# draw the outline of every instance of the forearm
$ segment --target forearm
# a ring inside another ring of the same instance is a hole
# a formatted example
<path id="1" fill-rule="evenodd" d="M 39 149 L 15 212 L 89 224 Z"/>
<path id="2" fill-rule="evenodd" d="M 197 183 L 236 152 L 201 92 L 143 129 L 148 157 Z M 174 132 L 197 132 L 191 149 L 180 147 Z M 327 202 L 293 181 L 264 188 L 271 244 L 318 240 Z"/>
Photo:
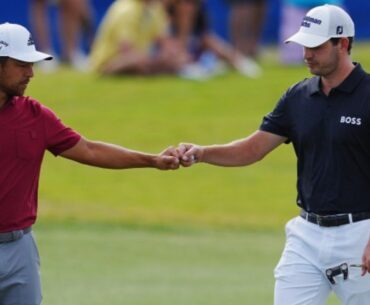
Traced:
<path id="1" fill-rule="evenodd" d="M 100 142 L 91 142 L 87 144 L 90 146 L 89 152 L 84 159 L 78 161 L 78 162 L 93 166 L 105 168 L 116 169 L 138 168 L 149 167 L 155 167 L 156 162 L 156 155 L 140 152 L 133 150 L 128 149 L 117 145 Z"/>
<path id="2" fill-rule="evenodd" d="M 229 167 L 244 166 L 252 164 L 258 161 L 262 158 L 259 154 L 250 147 L 243 145 L 242 141 L 235 141 L 228 144 L 220 145 L 204 146 L 202 147 L 203 153 L 200 162 L 204 162 L 210 164 L 221 166 Z"/>
<path id="3" fill-rule="evenodd" d="M 139 168 L 146 167 L 158 167 L 157 160 L 158 162 L 158 155 L 154 155 L 136 151 L 125 148 L 117 145 L 93 141 L 82 140 L 72 148 L 62 153 L 62 156 L 80 163 L 97 167 L 115 169 Z"/>
<path id="4" fill-rule="evenodd" d="M 227 144 L 207 146 L 200 146 L 192 144 L 180 144 L 179 153 L 181 157 L 183 166 L 189 166 L 196 162 L 203 162 L 215 165 L 228 167 L 237 166 L 244 166 L 252 164 L 264 158 L 264 156 L 281 144 L 286 140 L 286 138 L 270 133 L 261 131 L 257 131 L 249 136 L 249 137 L 231 142 Z"/>

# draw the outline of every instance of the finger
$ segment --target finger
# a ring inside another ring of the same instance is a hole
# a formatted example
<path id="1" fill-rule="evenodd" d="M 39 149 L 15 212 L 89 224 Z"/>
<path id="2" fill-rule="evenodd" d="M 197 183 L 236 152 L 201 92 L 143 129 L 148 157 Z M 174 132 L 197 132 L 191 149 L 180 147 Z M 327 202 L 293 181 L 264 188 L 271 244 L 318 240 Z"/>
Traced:
<path id="1" fill-rule="evenodd" d="M 162 154 L 165 155 L 170 156 L 179 157 L 179 156 L 178 152 L 176 148 L 172 146 L 171 146 L 164 150 Z"/>
<path id="2" fill-rule="evenodd" d="M 361 276 L 364 276 L 368 271 L 365 265 L 363 265 L 362 268 Z"/>
<path id="3" fill-rule="evenodd" d="M 180 156 L 176 148 L 174 148 L 170 150 L 170 155 L 177 158 L 178 160 L 180 157 Z"/>
<path id="4" fill-rule="evenodd" d="M 178 169 L 180 164 L 180 162 L 178 158 L 177 157 L 169 156 L 165 156 L 164 159 L 164 164 L 165 162 L 164 168 L 167 169 Z"/>
<path id="5" fill-rule="evenodd" d="M 184 167 L 188 167 L 192 165 L 192 163 L 188 161 L 183 161 L 185 160 L 180 159 L 180 164 Z"/>
<path id="6" fill-rule="evenodd" d="M 175 158 L 175 159 L 172 164 L 172 169 L 178 169 L 180 166 L 180 162 L 179 158 Z"/>
<path id="7" fill-rule="evenodd" d="M 194 154 L 188 154 L 184 156 L 181 159 L 187 162 L 191 163 L 195 163 L 197 160 L 196 155 Z M 184 159 L 185 157 L 185 160 Z"/>
<path id="8" fill-rule="evenodd" d="M 193 155 L 197 155 L 196 154 L 197 149 L 196 146 L 190 145 L 192 146 L 188 146 L 186 151 L 182 154 L 181 158 L 187 161 L 188 160 L 192 159 L 194 157 L 190 157 Z"/>
<path id="9" fill-rule="evenodd" d="M 180 144 L 177 149 L 178 154 L 181 156 L 186 153 L 187 150 L 191 148 L 191 145 L 183 143 L 180 143 Z"/>
<path id="10" fill-rule="evenodd" d="M 180 162 L 182 166 L 187 167 L 191 166 L 192 165 L 197 162 L 197 160 L 195 156 L 196 155 L 190 155 L 187 157 L 180 158 Z"/>
<path id="11" fill-rule="evenodd" d="M 196 153 L 192 152 L 189 152 L 191 153 L 185 155 L 180 158 L 180 161 L 182 161 L 186 163 L 189 163 L 190 165 L 195 163 L 198 162 L 198 158 Z"/>
<path id="12" fill-rule="evenodd" d="M 368 272 L 370 272 L 370 268 L 369 270 L 366 260 L 366 256 L 364 255 L 362 259 L 362 263 L 361 267 L 362 271 L 361 275 L 363 276 Z"/>

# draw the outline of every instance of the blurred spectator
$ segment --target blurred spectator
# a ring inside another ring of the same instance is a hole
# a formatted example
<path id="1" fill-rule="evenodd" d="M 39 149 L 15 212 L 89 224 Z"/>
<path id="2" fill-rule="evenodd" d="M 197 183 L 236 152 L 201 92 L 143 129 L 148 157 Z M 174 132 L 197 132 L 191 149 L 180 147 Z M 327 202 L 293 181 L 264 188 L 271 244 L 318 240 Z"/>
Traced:
<path id="1" fill-rule="evenodd" d="M 280 59 L 283 64 L 292 65 L 303 64 L 303 48 L 298 44 L 285 44 L 284 41 L 295 33 L 297 28 L 301 23 L 303 18 L 310 9 L 314 7 L 326 4 L 331 4 L 339 6 L 343 4 L 343 0 L 283 0 L 281 10 L 281 18 L 279 36 L 279 43 Z"/>
<path id="2" fill-rule="evenodd" d="M 53 54 L 55 60 L 51 61 L 44 61 L 40 66 L 43 70 L 48 72 L 56 69 L 60 62 L 56 56 L 52 46 L 48 16 L 49 4 L 58 5 L 59 13 L 59 29 L 61 40 L 61 61 L 66 63 L 79 70 L 86 70 L 87 66 L 87 61 L 86 56 L 81 49 L 80 44 L 80 40 L 83 35 L 87 36 L 87 42 L 91 42 L 93 38 L 93 23 L 92 12 L 89 0 L 31 0 L 30 7 L 31 11 L 31 22 L 33 26 L 36 41 L 42 51 Z"/>
<path id="3" fill-rule="evenodd" d="M 116 0 L 109 8 L 100 26 L 90 54 L 90 60 L 92 69 L 101 74 L 121 74 L 126 73 L 147 75 L 163 73 L 177 73 L 178 71 L 188 59 L 185 52 L 182 52 L 178 42 L 170 38 L 168 34 L 168 18 L 163 3 L 159 0 Z"/>
<path id="4" fill-rule="evenodd" d="M 230 6 L 229 27 L 230 37 L 232 44 L 246 56 L 256 59 L 259 53 L 260 40 L 264 24 L 264 20 L 267 4 L 266 5 L 267 0 L 225 0 Z"/>
<path id="5" fill-rule="evenodd" d="M 207 19 L 205 3 L 201 0 L 167 0 L 166 3 L 171 22 L 171 31 L 174 37 L 180 41 L 181 45 L 185 48 L 192 58 L 192 63 L 181 70 L 180 76 L 187 78 L 206 78 L 223 72 L 225 68 L 224 62 L 238 71 L 245 76 L 254 78 L 260 76 L 261 70 L 255 62 L 249 59 L 231 45 L 220 38 L 209 29 Z"/>

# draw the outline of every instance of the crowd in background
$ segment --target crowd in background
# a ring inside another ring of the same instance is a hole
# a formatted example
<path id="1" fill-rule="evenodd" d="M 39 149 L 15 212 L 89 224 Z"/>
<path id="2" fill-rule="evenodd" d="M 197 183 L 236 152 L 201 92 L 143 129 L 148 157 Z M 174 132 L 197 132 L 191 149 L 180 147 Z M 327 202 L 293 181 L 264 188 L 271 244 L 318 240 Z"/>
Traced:
<path id="1" fill-rule="evenodd" d="M 81 36 L 88 40 L 88 49 L 90 49 L 91 44 L 94 39 L 95 32 L 94 28 L 95 26 L 93 18 L 93 9 L 89 0 L 61 0 L 57 1 L 41 0 L 30 0 L 30 18 L 32 29 L 38 48 L 49 54 L 53 54 L 54 60 L 40 63 L 42 69 L 46 72 L 50 72 L 55 70 L 61 62 L 68 64 L 79 70 L 83 71 L 88 69 L 88 63 L 87 56 L 83 51 L 80 45 Z M 49 7 L 53 5 L 58 5 L 58 17 L 59 34 L 62 48 L 59 57 L 53 48 L 52 40 L 50 30 Z"/>
<path id="2" fill-rule="evenodd" d="M 94 8 L 90 0 L 30 0 L 30 18 L 35 41 L 41 50 L 54 55 L 54 61 L 43 62 L 39 68 L 45 72 L 55 71 L 62 63 L 81 71 L 92 71 L 101 75 L 132 74 L 146 75 L 171 74 L 190 79 L 203 80 L 222 73 L 231 68 L 247 78 L 256 78 L 262 75 L 262 69 L 260 65 L 261 38 L 269 2 L 268 0 L 223 0 L 229 7 L 228 40 L 223 39 L 211 30 L 206 0 L 113 0 L 98 25 L 94 17 Z M 283 44 L 284 40 L 291 35 L 291 31 L 297 28 L 306 12 L 312 7 L 327 3 L 342 6 L 343 0 L 282 0 L 281 16 L 279 36 L 279 47 L 280 59 L 283 64 L 299 64 L 303 63 L 301 46 L 293 44 Z M 58 55 L 52 46 L 51 36 L 48 29 L 51 21 L 48 12 L 51 5 L 58 7 L 58 22 L 61 50 Z M 83 39 L 85 48 L 80 45 Z"/>

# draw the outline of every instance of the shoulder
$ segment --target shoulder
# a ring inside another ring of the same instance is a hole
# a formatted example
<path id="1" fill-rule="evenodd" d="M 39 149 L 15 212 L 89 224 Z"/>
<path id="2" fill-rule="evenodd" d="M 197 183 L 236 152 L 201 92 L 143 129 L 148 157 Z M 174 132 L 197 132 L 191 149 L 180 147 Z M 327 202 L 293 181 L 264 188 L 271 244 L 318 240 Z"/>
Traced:
<path id="1" fill-rule="evenodd" d="M 370 91 L 370 85 L 369 87 L 370 83 L 370 74 L 366 72 L 364 74 L 363 80 L 366 85 L 366 86 Z"/>
<path id="2" fill-rule="evenodd" d="M 14 98 L 14 101 L 18 109 L 19 109 L 23 112 L 28 112 L 32 115 L 35 116 L 41 115 L 40 114 L 42 111 L 42 107 L 41 103 L 34 99 L 30 97 L 19 96 Z"/>
<path id="3" fill-rule="evenodd" d="M 23 112 L 28 112 L 30 116 L 36 117 L 47 116 L 51 116 L 55 117 L 55 115 L 52 110 L 45 106 L 35 99 L 31 97 L 15 97 L 15 102 L 18 108 Z"/>
<path id="4" fill-rule="evenodd" d="M 320 91 L 320 87 L 319 84 L 320 80 L 319 77 L 313 77 L 311 78 L 306 78 L 292 85 L 288 88 L 284 94 L 281 99 L 284 100 L 290 100 L 294 101 L 307 98 L 311 96 L 313 94 Z"/>
<path id="5" fill-rule="evenodd" d="M 295 109 L 297 105 L 300 105 L 302 101 L 305 101 L 312 96 L 311 95 L 319 90 L 319 80 L 317 77 L 307 78 L 292 85 L 287 89 L 281 97 L 277 104 L 277 109 L 288 109 L 292 107 Z"/>
<path id="6" fill-rule="evenodd" d="M 287 93 L 296 95 L 297 94 L 302 94 L 306 95 L 319 90 L 319 78 L 317 77 L 313 77 L 311 78 L 306 78 L 301 81 L 294 84 L 288 88 Z"/>

